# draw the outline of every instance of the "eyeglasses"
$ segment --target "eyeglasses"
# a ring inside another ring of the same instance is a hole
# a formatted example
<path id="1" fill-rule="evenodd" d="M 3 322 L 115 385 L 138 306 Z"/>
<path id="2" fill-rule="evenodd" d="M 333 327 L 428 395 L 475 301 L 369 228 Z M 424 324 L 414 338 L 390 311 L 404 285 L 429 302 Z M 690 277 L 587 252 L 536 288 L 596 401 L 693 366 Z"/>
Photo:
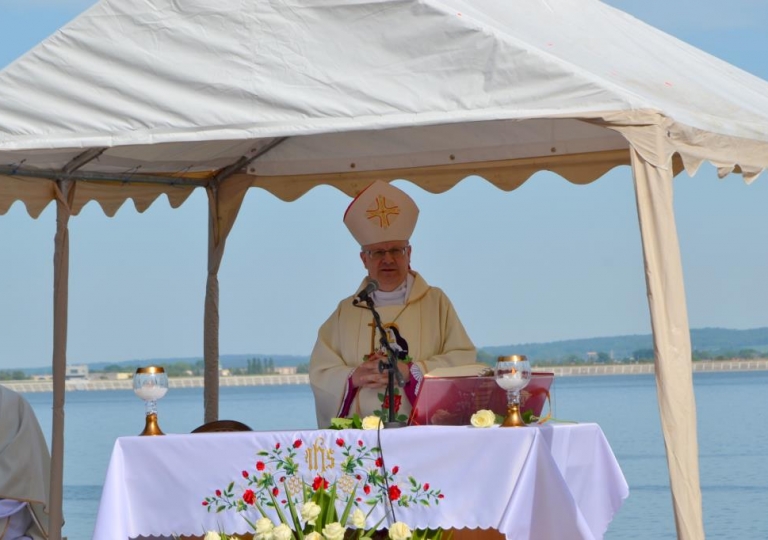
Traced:
<path id="1" fill-rule="evenodd" d="M 364 253 L 370 258 L 375 261 L 383 259 L 386 255 L 390 255 L 394 259 L 399 259 L 405 256 L 407 252 L 409 246 L 405 246 L 403 247 L 392 248 L 385 250 L 382 249 L 378 250 L 365 250 Z"/>

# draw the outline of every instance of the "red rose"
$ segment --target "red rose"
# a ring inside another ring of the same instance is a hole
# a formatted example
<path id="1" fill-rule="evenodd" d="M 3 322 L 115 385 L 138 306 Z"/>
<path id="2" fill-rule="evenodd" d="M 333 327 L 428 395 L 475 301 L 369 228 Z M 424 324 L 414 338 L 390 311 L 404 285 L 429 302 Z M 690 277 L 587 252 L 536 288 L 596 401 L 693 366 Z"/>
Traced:
<path id="1" fill-rule="evenodd" d="M 293 444 L 293 447 L 296 449 L 300 448 L 302 444 L 302 441 L 300 440 L 295 440 Z"/>
<path id="2" fill-rule="evenodd" d="M 399 471 L 399 466 L 394 466 L 392 470 L 392 474 L 397 474 Z"/>
<path id="3" fill-rule="evenodd" d="M 400 498 L 401 494 L 401 492 L 398 486 L 394 485 L 389 487 L 389 498 L 392 502 Z"/>
<path id="4" fill-rule="evenodd" d="M 276 450 L 281 448 L 279 447 L 281 446 L 279 442 L 277 444 L 276 442 L 275 448 Z"/>
<path id="5" fill-rule="evenodd" d="M 359 497 L 357 497 L 356 500 L 357 502 L 361 502 L 362 499 Z"/>
<path id="6" fill-rule="evenodd" d="M 243 494 L 243 500 L 246 504 L 253 505 L 255 500 L 255 495 L 253 491 L 249 489 L 247 489 Z"/>
<path id="7" fill-rule="evenodd" d="M 249 476 L 248 472 L 244 470 L 243 472 L 242 470 L 242 474 L 243 478 L 247 479 Z"/>
<path id="8" fill-rule="evenodd" d="M 322 477 L 318 475 L 318 476 L 314 478 L 313 483 L 313 490 L 317 491 L 318 490 L 322 487 L 326 489 L 330 486 L 328 481 Z"/>
<path id="9" fill-rule="evenodd" d="M 275 486 L 272 490 L 272 494 L 275 496 L 277 496 L 279 492 L 279 489 L 276 487 Z"/>
<path id="10" fill-rule="evenodd" d="M 362 447 L 363 446 L 363 442 L 362 440 L 358 440 L 358 446 Z"/>
<path id="11" fill-rule="evenodd" d="M 395 412 L 398 412 L 400 408 L 401 402 L 401 395 L 397 394 L 399 395 L 396 395 L 394 400 L 395 406 Z M 388 410 L 389 408 L 389 396 L 386 396 L 383 401 L 382 404 L 382 409 L 384 409 Z"/>
<path id="12" fill-rule="evenodd" d="M 383 460 L 382 457 L 378 457 L 375 462 L 375 466 L 380 468 L 383 464 Z"/>
<path id="13" fill-rule="evenodd" d="M 282 476 L 280 479 L 281 484 L 283 482 L 285 482 L 286 478 L 285 476 Z"/>
<path id="14" fill-rule="evenodd" d="M 444 495 L 443 494 L 439 494 L 438 497 L 439 499 L 443 499 L 444 497 Z"/>
<path id="15" fill-rule="evenodd" d="M 424 491 L 430 490 L 429 489 L 430 486 L 429 483 L 425 483 L 423 486 Z"/>
<path id="16" fill-rule="evenodd" d="M 260 461 L 259 460 L 256 464 L 256 468 L 258 471 L 262 471 L 265 469 L 265 465 L 264 462 Z"/>
<path id="17" fill-rule="evenodd" d="M 221 496 L 221 492 L 218 488 L 215 492 L 217 497 L 220 497 Z"/>
<path id="18" fill-rule="evenodd" d="M 365 484 L 363 489 L 365 494 L 367 495 L 370 494 L 371 489 L 369 485 L 367 484 Z"/>
<path id="19" fill-rule="evenodd" d="M 361 475 L 358 474 L 355 476 L 357 480 L 361 480 Z"/>
<path id="20" fill-rule="evenodd" d="M 337 438 L 336 441 L 337 446 L 342 447 L 344 444 L 344 440 L 341 438 Z"/>
<path id="21" fill-rule="evenodd" d="M 202 504 L 204 506 L 208 506 L 209 503 L 207 501 L 203 501 Z"/>

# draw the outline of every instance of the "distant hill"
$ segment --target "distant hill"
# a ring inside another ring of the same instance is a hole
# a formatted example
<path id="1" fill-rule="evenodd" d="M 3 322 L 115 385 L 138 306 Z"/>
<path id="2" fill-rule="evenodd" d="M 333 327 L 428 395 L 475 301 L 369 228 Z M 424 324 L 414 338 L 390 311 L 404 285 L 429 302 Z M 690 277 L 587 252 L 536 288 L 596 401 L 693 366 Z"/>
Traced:
<path id="1" fill-rule="evenodd" d="M 491 357 L 513 354 L 523 354 L 533 361 L 544 361 L 548 360 L 561 361 L 571 355 L 585 360 L 588 352 L 605 353 L 616 359 L 631 358 L 636 352 L 652 350 L 653 344 L 651 334 L 645 335 L 630 335 L 557 341 L 545 343 L 528 343 L 498 346 L 482 347 L 482 352 Z M 762 352 L 768 351 L 768 327 L 744 330 L 736 330 L 717 328 L 691 329 L 692 350 L 705 352 L 712 356 L 750 349 Z"/>
<path id="2" fill-rule="evenodd" d="M 586 360 L 589 352 L 606 354 L 616 360 L 627 359 L 639 352 L 652 355 L 652 335 L 646 334 L 566 340 L 542 343 L 528 343 L 481 347 L 478 354 L 482 361 L 491 362 L 498 356 L 513 354 L 525 354 L 531 361 L 556 363 L 575 360 Z M 743 330 L 735 330 L 720 328 L 691 329 L 692 347 L 694 351 L 694 356 L 714 358 L 718 355 L 727 355 L 750 349 L 764 353 L 768 352 L 768 327 Z M 247 366 L 247 361 L 252 358 L 271 359 L 276 367 L 295 366 L 309 363 L 309 356 L 286 355 L 255 354 L 221 354 L 220 363 L 223 368 L 243 368 Z M 137 366 L 156 365 L 166 365 L 182 362 L 193 364 L 202 360 L 202 356 L 192 357 L 136 359 L 117 362 L 100 362 L 87 364 L 91 370 L 103 370 L 106 366 L 117 365 L 133 371 Z M 51 367 L 18 368 L 28 375 L 50 373 Z"/>
<path id="3" fill-rule="evenodd" d="M 309 363 L 309 356 L 281 355 L 249 354 L 222 354 L 220 357 L 220 366 L 224 368 L 242 368 L 247 367 L 247 361 L 252 358 L 267 359 L 272 359 L 276 367 L 296 366 L 297 365 Z M 88 364 L 90 370 L 103 370 L 106 366 L 118 365 L 127 369 L 133 369 L 140 366 L 173 364 L 174 363 L 182 362 L 194 365 L 196 362 L 204 360 L 201 355 L 196 357 L 160 358 L 155 358 L 136 360 L 130 360 L 119 362 L 101 362 Z"/>

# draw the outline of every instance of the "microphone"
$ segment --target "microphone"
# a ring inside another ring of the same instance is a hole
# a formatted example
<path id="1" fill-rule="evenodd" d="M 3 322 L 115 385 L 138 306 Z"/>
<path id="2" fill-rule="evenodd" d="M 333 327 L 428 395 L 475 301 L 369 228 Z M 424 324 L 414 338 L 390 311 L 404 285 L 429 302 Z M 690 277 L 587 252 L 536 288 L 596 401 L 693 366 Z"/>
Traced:
<path id="1" fill-rule="evenodd" d="M 371 278 L 366 286 L 357 295 L 353 301 L 353 304 L 356 305 L 363 301 L 367 301 L 373 292 L 379 289 L 379 282 Z"/>

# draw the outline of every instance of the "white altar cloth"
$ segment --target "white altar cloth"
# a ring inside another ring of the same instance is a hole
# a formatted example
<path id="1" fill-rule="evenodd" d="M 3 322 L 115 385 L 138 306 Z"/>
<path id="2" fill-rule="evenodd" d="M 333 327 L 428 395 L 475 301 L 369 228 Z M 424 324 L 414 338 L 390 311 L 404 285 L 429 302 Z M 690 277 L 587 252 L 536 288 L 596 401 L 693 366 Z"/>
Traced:
<path id="1" fill-rule="evenodd" d="M 628 493 L 628 486 L 607 441 L 596 423 L 519 428 L 415 427 L 382 430 L 378 440 L 376 431 L 346 430 L 216 433 L 119 438 L 115 443 L 102 494 L 94 535 L 94 540 L 119 540 L 141 536 L 199 535 L 207 529 L 235 534 L 251 531 L 242 516 L 233 509 L 215 513 L 219 493 L 234 483 L 234 500 L 248 499 L 245 489 L 256 490 L 254 479 L 273 472 L 276 484 L 272 488 L 281 500 L 288 492 L 283 465 L 296 464 L 296 474 L 310 483 L 319 476 L 332 482 L 346 476 L 354 481 L 353 496 L 376 485 L 369 482 L 371 470 L 383 471 L 397 491 L 392 494 L 396 520 L 405 522 L 412 528 L 495 528 L 511 539 L 562 540 L 600 539 Z M 362 458 L 341 470 L 349 454 Z M 249 506 L 249 520 L 260 518 L 256 509 Z M 372 517 L 384 516 L 381 503 Z M 380 446 L 381 454 L 370 452 Z"/>

